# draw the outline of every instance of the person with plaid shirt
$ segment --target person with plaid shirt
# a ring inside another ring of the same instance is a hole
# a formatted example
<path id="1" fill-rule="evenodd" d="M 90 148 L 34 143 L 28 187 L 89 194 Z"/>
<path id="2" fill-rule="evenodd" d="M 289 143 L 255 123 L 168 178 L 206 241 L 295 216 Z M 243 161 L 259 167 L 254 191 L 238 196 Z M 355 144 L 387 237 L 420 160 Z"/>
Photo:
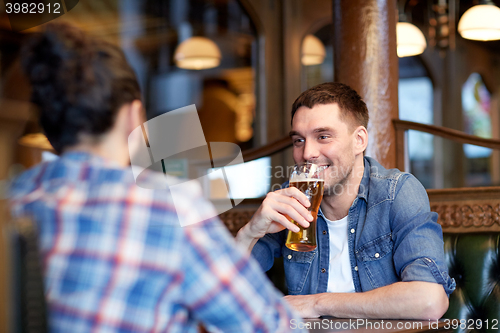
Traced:
<path id="1" fill-rule="evenodd" d="M 169 190 L 147 189 L 164 180 L 164 175 L 146 171 L 142 174 L 141 187 L 136 184 L 130 167 L 127 143 L 128 134 L 143 122 L 139 88 L 135 75 L 118 48 L 102 41 L 91 39 L 73 26 L 49 23 L 44 32 L 31 38 L 22 50 L 22 65 L 33 87 L 32 101 L 40 107 L 41 124 L 54 149 L 62 156 L 54 161 L 42 163 L 20 175 L 12 184 L 10 191 L 11 208 L 14 216 L 31 216 L 38 228 L 50 328 L 53 332 L 196 332 L 201 323 L 209 330 L 229 332 L 286 332 L 291 330 L 291 320 L 300 321 L 249 254 L 238 247 L 223 224 L 215 218 L 181 227 L 178 214 L 186 221 L 198 221 L 214 208 L 202 198 L 200 188 L 192 183 L 178 194 L 194 208 L 184 212 L 176 212 Z"/>

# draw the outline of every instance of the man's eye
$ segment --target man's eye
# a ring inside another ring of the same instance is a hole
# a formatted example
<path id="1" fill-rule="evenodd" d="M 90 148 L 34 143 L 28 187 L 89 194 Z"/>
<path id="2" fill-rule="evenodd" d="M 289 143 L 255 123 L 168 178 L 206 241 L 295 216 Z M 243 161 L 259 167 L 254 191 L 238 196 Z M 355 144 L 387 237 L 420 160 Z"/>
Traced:
<path id="1" fill-rule="evenodd" d="M 319 136 L 319 139 L 323 139 L 321 140 L 326 139 L 329 137 L 325 135 L 321 135 L 323 136 Z"/>
<path id="2" fill-rule="evenodd" d="M 304 142 L 304 140 L 302 139 L 294 139 L 293 142 L 294 145 L 300 144 Z"/>

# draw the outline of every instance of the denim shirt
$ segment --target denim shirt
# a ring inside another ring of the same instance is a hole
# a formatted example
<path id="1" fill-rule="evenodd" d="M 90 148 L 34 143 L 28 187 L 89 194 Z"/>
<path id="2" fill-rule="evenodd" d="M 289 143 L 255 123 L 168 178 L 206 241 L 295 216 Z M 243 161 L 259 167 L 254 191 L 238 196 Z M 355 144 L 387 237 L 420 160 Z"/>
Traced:
<path id="1" fill-rule="evenodd" d="M 448 296 L 455 288 L 455 281 L 449 276 L 444 256 L 442 230 L 437 221 L 437 213 L 431 212 L 427 194 L 423 186 L 413 175 L 394 169 L 387 170 L 371 157 L 364 157 L 364 174 L 360 184 L 359 191 L 348 212 L 348 247 L 355 292 L 364 292 L 400 281 L 422 281 L 442 284 Z M 251 253 L 266 271 L 272 267 L 275 257 L 283 256 L 286 281 L 289 295 L 301 295 L 327 292 L 329 269 L 336 269 L 329 266 L 329 231 L 321 210 L 317 219 L 317 248 L 310 252 L 297 252 L 286 248 L 285 243 L 287 230 L 272 234 L 268 234 L 257 242 Z"/>

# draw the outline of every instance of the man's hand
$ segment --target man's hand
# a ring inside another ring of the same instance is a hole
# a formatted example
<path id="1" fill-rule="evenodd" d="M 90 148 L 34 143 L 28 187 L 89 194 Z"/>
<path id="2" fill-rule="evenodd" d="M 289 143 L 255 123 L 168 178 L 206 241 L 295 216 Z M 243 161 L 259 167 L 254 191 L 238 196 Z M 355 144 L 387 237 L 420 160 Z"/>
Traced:
<path id="1" fill-rule="evenodd" d="M 316 311 L 316 304 L 315 306 L 317 295 L 289 295 L 284 297 L 287 302 L 304 318 L 317 318 L 321 315 Z"/>
<path id="2" fill-rule="evenodd" d="M 286 217 L 288 216 L 305 228 L 309 227 L 309 222 L 313 221 L 313 217 L 307 208 L 310 204 L 309 200 L 301 191 L 294 187 L 288 188 L 268 193 L 262 204 L 252 218 L 237 234 L 236 241 L 251 250 L 258 239 L 262 238 L 266 233 L 275 233 L 284 230 L 285 228 L 297 233 L 300 229 Z"/>

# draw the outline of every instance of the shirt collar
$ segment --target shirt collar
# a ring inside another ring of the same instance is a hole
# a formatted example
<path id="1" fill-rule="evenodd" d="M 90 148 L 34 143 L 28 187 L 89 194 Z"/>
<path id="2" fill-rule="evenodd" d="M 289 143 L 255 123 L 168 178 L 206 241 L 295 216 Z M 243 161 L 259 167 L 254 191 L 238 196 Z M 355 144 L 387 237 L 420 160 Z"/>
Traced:
<path id="1" fill-rule="evenodd" d="M 63 153 L 61 156 L 61 159 L 68 160 L 73 162 L 86 163 L 93 165 L 106 166 L 106 167 L 123 168 L 116 162 L 110 159 L 105 158 L 101 156 L 84 151 L 77 150 L 74 150 Z"/>
<path id="2" fill-rule="evenodd" d="M 321 217 L 325 218 L 323 213 L 322 212 L 321 206 L 320 205 L 317 216 L 321 216 Z"/>
<path id="3" fill-rule="evenodd" d="M 358 191 L 358 198 L 362 198 L 366 200 L 367 200 L 369 184 L 370 180 L 370 173 L 371 165 L 369 161 L 365 156 L 364 158 L 364 171 L 363 175 Z"/>

